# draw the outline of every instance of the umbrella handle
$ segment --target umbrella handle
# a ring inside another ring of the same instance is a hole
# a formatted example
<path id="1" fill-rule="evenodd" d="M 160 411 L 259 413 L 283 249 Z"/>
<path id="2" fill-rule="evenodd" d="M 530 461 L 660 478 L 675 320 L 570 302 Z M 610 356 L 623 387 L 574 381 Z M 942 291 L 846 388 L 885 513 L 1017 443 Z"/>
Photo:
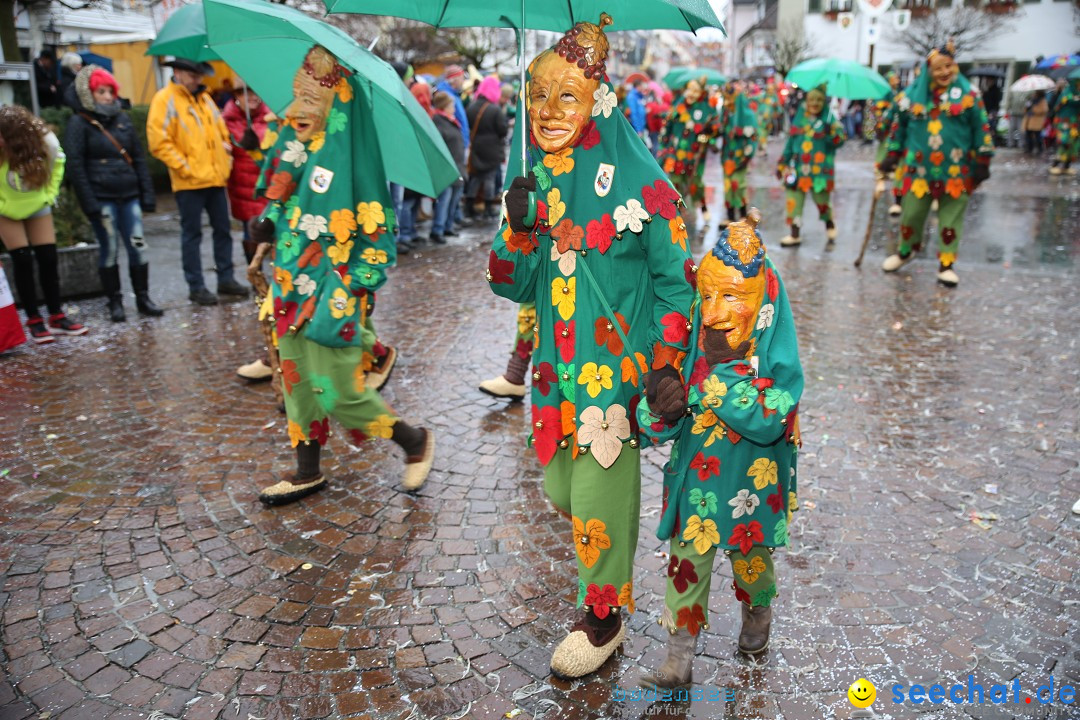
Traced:
<path id="1" fill-rule="evenodd" d="M 524 226 L 530 228 L 535 227 L 537 219 L 537 193 L 531 190 L 528 194 L 528 208 L 525 215 L 522 220 Z"/>

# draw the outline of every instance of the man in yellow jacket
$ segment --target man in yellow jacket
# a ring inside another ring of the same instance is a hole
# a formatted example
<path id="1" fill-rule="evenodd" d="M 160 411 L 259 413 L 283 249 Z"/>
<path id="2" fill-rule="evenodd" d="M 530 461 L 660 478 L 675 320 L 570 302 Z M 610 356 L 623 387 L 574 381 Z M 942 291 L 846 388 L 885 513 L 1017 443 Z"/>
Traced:
<path id="1" fill-rule="evenodd" d="M 202 211 L 206 210 L 212 230 L 214 258 L 218 277 L 217 294 L 247 296 L 249 289 L 235 280 L 233 265 L 233 247 L 226 190 L 231 164 L 229 135 L 221 115 L 202 82 L 203 75 L 212 74 L 212 68 L 206 63 L 179 58 L 165 64 L 173 68 L 172 82 L 156 93 L 151 102 L 147 120 L 147 136 L 150 153 L 167 165 L 180 216 L 182 263 L 190 300 L 201 305 L 215 305 L 218 298 L 207 289 L 203 276 L 200 248 L 202 239 L 201 224 Z"/>

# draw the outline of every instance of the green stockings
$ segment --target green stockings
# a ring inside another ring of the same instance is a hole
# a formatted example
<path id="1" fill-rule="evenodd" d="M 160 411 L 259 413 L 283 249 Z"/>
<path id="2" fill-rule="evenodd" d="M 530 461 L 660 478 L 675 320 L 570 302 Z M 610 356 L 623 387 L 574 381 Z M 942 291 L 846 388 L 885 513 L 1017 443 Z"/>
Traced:
<path id="1" fill-rule="evenodd" d="M 806 193 L 799 190 L 788 188 L 786 192 L 786 224 L 791 225 L 801 225 L 801 219 L 803 212 Z M 818 209 L 820 219 L 827 224 L 832 222 L 832 210 L 830 193 L 826 191 L 811 191 L 812 198 Z"/>
<path id="2" fill-rule="evenodd" d="M 938 258 L 942 268 L 949 268 L 955 260 L 963 230 L 964 214 L 970 196 L 964 192 L 958 199 L 948 195 L 943 195 L 938 199 L 939 203 L 938 217 L 940 228 L 938 251 Z M 933 199 L 927 194 L 920 198 L 909 192 L 903 198 L 901 206 L 899 254 L 904 258 L 921 247 L 925 225 Z"/>
<path id="3" fill-rule="evenodd" d="M 691 548 L 683 547 L 677 539 L 671 543 L 663 623 L 671 633 L 684 628 L 693 635 L 708 627 L 708 603 L 713 565 L 717 551 L 715 547 L 700 555 Z M 731 564 L 736 598 L 750 606 L 768 606 L 777 594 L 775 571 L 770 548 L 763 546 L 753 546 L 746 556 L 737 550 L 725 551 Z"/>

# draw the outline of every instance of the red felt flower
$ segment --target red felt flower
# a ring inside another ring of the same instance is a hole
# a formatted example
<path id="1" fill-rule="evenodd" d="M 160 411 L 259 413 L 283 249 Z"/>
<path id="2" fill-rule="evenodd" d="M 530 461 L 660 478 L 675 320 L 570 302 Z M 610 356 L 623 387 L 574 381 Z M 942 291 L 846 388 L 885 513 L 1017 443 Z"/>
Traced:
<path id="1" fill-rule="evenodd" d="M 657 179 L 652 186 L 647 186 L 642 189 L 642 195 L 646 211 L 653 215 L 658 214 L 669 221 L 677 215 L 676 203 L 680 196 L 664 179 Z"/>
<path id="2" fill-rule="evenodd" d="M 732 588 L 734 589 L 737 601 L 743 602 L 748 605 L 752 605 L 752 600 L 748 592 L 739 587 L 736 583 L 732 582 Z"/>
<path id="3" fill-rule="evenodd" d="M 673 578 L 672 584 L 679 593 L 684 593 L 687 589 L 690 583 L 697 583 L 699 579 L 696 573 L 693 563 L 688 559 L 679 560 L 676 556 L 672 555 L 668 570 L 668 577 Z"/>
<path id="4" fill-rule="evenodd" d="M 760 523 L 754 520 L 747 523 L 736 525 L 728 541 L 728 545 L 737 545 L 741 553 L 745 555 L 751 550 L 754 542 L 762 542 L 764 538 Z"/>
<path id="5" fill-rule="evenodd" d="M 521 359 L 527 359 L 531 356 L 533 348 L 533 344 L 531 340 L 523 338 L 518 340 L 517 344 L 515 348 L 515 352 Z"/>
<path id="6" fill-rule="evenodd" d="M 295 384 L 300 382 L 300 375 L 297 369 L 296 361 L 290 360 L 283 360 L 280 365 L 280 369 L 284 386 L 287 393 L 291 394 Z"/>
<path id="7" fill-rule="evenodd" d="M 560 320 L 555 323 L 555 343 L 557 348 L 564 363 L 570 363 L 574 355 L 575 345 L 575 321 L 564 322 Z"/>
<path id="8" fill-rule="evenodd" d="M 565 253 L 570 249 L 581 250 L 581 242 L 584 237 L 584 231 L 581 227 L 576 225 L 568 218 L 563 218 L 551 232 L 551 237 L 557 241 L 557 246 L 559 253 Z"/>
<path id="9" fill-rule="evenodd" d="M 489 262 L 488 271 L 491 277 L 490 284 L 512 284 L 512 276 L 515 266 L 514 262 L 510 260 L 503 260 L 499 259 L 495 252 L 491 251 L 489 257 Z"/>
<path id="10" fill-rule="evenodd" d="M 764 392 L 768 388 L 773 387 L 775 381 L 771 378 L 763 378 L 759 377 L 751 381 L 752 385 L 760 392 Z"/>
<path id="11" fill-rule="evenodd" d="M 703 610 L 700 604 L 694 604 L 693 608 L 686 607 L 680 608 L 677 615 L 676 622 L 677 627 L 686 627 L 688 631 L 692 636 L 696 636 L 699 632 L 700 626 L 705 623 L 705 618 Z"/>
<path id="12" fill-rule="evenodd" d="M 554 369 L 550 363 L 545 362 L 536 367 L 534 365 L 532 384 L 543 396 L 547 396 L 550 391 L 550 384 L 557 381 L 557 375 Z"/>
<path id="13" fill-rule="evenodd" d="M 674 345 L 681 345 L 686 344 L 689 340 L 690 331 L 688 327 L 688 322 L 685 316 L 677 312 L 670 312 L 663 316 L 661 320 L 664 327 L 663 337 L 665 342 Z"/>
<path id="14" fill-rule="evenodd" d="M 905 240 L 907 240 L 911 238 L 915 229 L 911 226 L 905 225 L 901 225 L 900 228 L 901 237 Z"/>
<path id="15" fill-rule="evenodd" d="M 690 468 L 698 471 L 698 479 L 704 482 L 711 476 L 719 475 L 720 471 L 720 462 L 719 458 L 712 456 L 706 458 L 702 452 L 698 452 L 693 459 L 690 465 Z"/>
<path id="16" fill-rule="evenodd" d="M 606 346 L 609 352 L 614 355 L 622 355 L 624 344 L 613 323 L 605 315 L 596 319 L 594 336 L 595 342 L 601 346 Z M 629 332 L 630 326 L 623 316 L 616 312 L 616 319 L 624 334 Z"/>
<path id="17" fill-rule="evenodd" d="M 752 375 L 752 367 L 745 363 L 738 363 L 732 368 L 735 373 L 745 376 Z"/>
<path id="18" fill-rule="evenodd" d="M 584 150 L 589 150 L 600 142 L 601 138 L 598 129 L 594 120 L 590 120 L 588 124 L 584 128 L 580 137 L 580 144 Z"/>
<path id="19" fill-rule="evenodd" d="M 780 513 L 784 507 L 784 501 L 778 487 L 777 491 L 767 496 L 766 501 L 767 503 L 774 513 Z"/>
<path id="20" fill-rule="evenodd" d="M 777 277 L 773 270 L 767 267 L 765 272 L 766 284 L 766 291 L 771 303 L 775 302 L 779 288 L 779 282 Z"/>
<path id="21" fill-rule="evenodd" d="M 610 215 L 605 213 L 600 220 L 591 220 L 586 227 L 586 244 L 589 249 L 596 248 L 603 254 L 609 249 L 616 233 L 616 229 L 613 223 Z"/>
<path id="22" fill-rule="evenodd" d="M 611 606 L 619 606 L 618 594 L 613 584 L 605 584 L 602 589 L 594 583 L 588 584 L 586 595 L 584 599 L 584 604 L 591 606 L 593 613 L 600 619 L 605 619 L 610 613 Z"/>
<path id="23" fill-rule="evenodd" d="M 288 332 L 289 328 L 294 322 L 298 307 L 297 302 L 285 301 L 279 297 L 274 297 L 274 315 L 276 327 L 276 332 L 279 338 L 285 336 Z"/>
<path id="24" fill-rule="evenodd" d="M 311 421 L 309 431 L 309 439 L 316 442 L 320 445 L 324 445 L 329 437 L 329 431 L 328 418 L 324 418 L 320 421 Z"/>
<path id="25" fill-rule="evenodd" d="M 691 385 L 698 385 L 704 381 L 709 374 L 710 368 L 707 361 L 704 357 L 699 357 L 695 362 L 689 381 Z"/>
<path id="26" fill-rule="evenodd" d="M 339 330 L 339 334 L 346 343 L 351 342 L 356 333 L 355 324 L 354 322 L 348 322 Z"/>
<path id="27" fill-rule="evenodd" d="M 360 447 L 367 439 L 367 434 L 356 428 L 347 430 L 353 446 Z"/>
<path id="28" fill-rule="evenodd" d="M 534 446 L 540 461 L 544 465 L 550 462 L 556 451 L 559 440 L 563 438 L 562 427 L 562 417 L 558 407 L 550 406 L 539 406 L 533 405 L 532 410 L 533 432 Z"/>

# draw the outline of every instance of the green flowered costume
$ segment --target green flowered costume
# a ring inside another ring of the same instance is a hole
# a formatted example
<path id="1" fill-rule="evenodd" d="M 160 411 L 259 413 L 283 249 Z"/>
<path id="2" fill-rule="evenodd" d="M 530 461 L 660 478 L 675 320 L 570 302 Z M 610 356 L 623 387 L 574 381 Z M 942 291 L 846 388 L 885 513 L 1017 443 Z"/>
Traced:
<path id="1" fill-rule="evenodd" d="M 994 152 L 987 115 L 980 95 L 962 75 L 958 75 L 948 88 L 931 90 L 930 71 L 925 68 L 915 82 L 896 97 L 896 109 L 888 143 L 889 158 L 902 161 L 905 167 L 902 185 L 899 254 L 905 257 L 921 246 L 924 226 L 933 200 L 939 200 L 940 236 L 938 258 L 942 269 L 953 265 L 962 235 L 964 212 L 976 183 L 976 166 L 981 165 L 986 172 Z"/>
<path id="2" fill-rule="evenodd" d="M 807 113 L 805 101 L 799 107 L 791 126 L 778 166 L 786 187 L 786 222 L 790 225 L 800 225 L 806 193 L 811 193 L 822 221 L 832 223 L 831 193 L 834 188 L 835 151 L 845 142 L 846 134 L 842 126 L 836 119 L 826 103 L 820 115 L 812 116 Z"/>
<path id="3" fill-rule="evenodd" d="M 1075 79 L 1068 82 L 1057 99 L 1053 111 L 1053 119 L 1056 138 L 1058 142 L 1055 154 L 1055 164 L 1063 164 L 1067 167 L 1078 159 L 1080 155 L 1080 80 Z"/>
<path id="4" fill-rule="evenodd" d="M 696 103 L 689 104 L 684 97 L 672 107 L 660 136 L 661 149 L 657 156 L 657 160 L 688 207 L 699 207 L 704 203 L 705 187 L 703 179 L 707 149 L 716 141 L 720 131 L 720 120 L 716 109 L 710 103 L 705 92 Z"/>
<path id="5" fill-rule="evenodd" d="M 545 490 L 555 505 L 572 516 L 579 582 L 579 605 L 585 602 L 600 619 L 620 605 L 633 611 L 633 568 L 640 514 L 640 449 L 634 413 L 646 370 L 666 364 L 678 366 L 687 347 L 693 264 L 686 246 L 687 232 L 677 210 L 678 195 L 618 108 L 612 85 L 603 81 L 594 95 L 592 118 L 575 145 L 556 154 L 544 153 L 530 136 L 529 164 L 536 175 L 540 222 L 533 232 L 513 233 L 505 222 L 495 237 L 487 277 L 494 293 L 517 302 L 535 301 L 536 318 L 532 381 L 532 443 L 545 472 Z"/>
<path id="6" fill-rule="evenodd" d="M 261 216 L 275 223 L 274 274 L 271 296 L 281 359 L 281 371 L 290 440 L 294 446 L 303 441 L 325 444 L 329 433 L 328 417 L 332 416 L 346 429 L 355 444 L 370 436 L 389 438 L 397 417 L 375 390 L 365 388 L 365 371 L 371 368 L 377 341 L 369 318 L 375 292 L 386 282 L 386 270 L 395 264 L 394 217 L 379 149 L 373 142 L 372 110 L 340 67 L 341 76 L 324 130 L 305 143 L 297 140 L 295 130 L 286 124 L 268 151 L 259 187 L 271 201 Z"/>
<path id="7" fill-rule="evenodd" d="M 704 355 L 700 293 L 695 301 L 690 351 L 685 364 L 692 369 L 688 383 L 688 403 L 692 413 L 672 429 L 661 424 L 643 401 L 638 411 L 642 431 L 655 443 L 676 439 L 669 462 L 665 465 L 663 507 L 656 537 L 671 540 L 665 608 L 661 622 L 673 634 L 683 627 L 693 635 L 708 627 L 708 602 L 716 548 L 722 549 L 732 563 L 736 599 L 751 606 L 768 606 L 777 593 L 770 549 L 787 545 L 792 512 L 797 509 L 796 463 L 799 443 L 798 406 L 804 384 L 794 323 L 785 289 L 778 272 L 761 247 L 753 273 L 765 273 L 765 294 L 752 338 L 757 367 L 742 359 L 709 366 Z M 712 254 L 731 267 L 733 256 L 725 245 L 726 229 Z"/>
<path id="8" fill-rule="evenodd" d="M 746 176 L 749 163 L 753 156 L 758 144 L 758 120 L 751 111 L 746 97 L 741 93 L 736 93 L 733 98 L 734 108 L 725 93 L 725 102 L 721 118 L 721 133 L 723 140 L 721 158 L 724 174 L 725 203 L 728 218 L 732 220 L 736 219 L 736 211 L 741 211 L 744 215 L 747 208 L 747 195 Z"/>

